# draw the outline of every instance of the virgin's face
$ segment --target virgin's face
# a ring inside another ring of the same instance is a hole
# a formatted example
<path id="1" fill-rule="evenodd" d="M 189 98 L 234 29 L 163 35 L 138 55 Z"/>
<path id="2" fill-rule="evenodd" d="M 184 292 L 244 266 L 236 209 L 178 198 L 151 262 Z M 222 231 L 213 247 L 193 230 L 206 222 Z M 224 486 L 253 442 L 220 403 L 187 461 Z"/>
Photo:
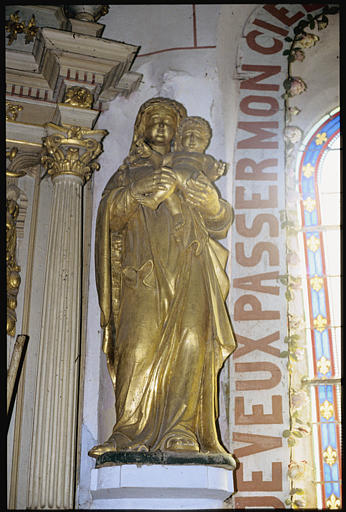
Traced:
<path id="1" fill-rule="evenodd" d="M 166 113 L 154 113 L 148 117 L 146 121 L 145 135 L 145 140 L 154 145 L 155 146 L 165 146 L 171 142 L 174 135 L 175 134 L 176 124 L 174 117 Z"/>

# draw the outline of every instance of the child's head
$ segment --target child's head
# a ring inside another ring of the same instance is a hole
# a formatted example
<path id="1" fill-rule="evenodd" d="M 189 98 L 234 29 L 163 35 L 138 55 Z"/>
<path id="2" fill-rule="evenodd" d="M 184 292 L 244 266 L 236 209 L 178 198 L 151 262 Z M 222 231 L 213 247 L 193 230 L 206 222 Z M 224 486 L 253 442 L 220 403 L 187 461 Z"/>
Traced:
<path id="1" fill-rule="evenodd" d="M 176 149 L 179 151 L 183 151 L 204 153 L 210 142 L 212 131 L 208 122 L 203 118 L 196 116 L 190 116 L 192 117 L 187 117 L 182 120 L 178 128 L 176 144 Z"/>

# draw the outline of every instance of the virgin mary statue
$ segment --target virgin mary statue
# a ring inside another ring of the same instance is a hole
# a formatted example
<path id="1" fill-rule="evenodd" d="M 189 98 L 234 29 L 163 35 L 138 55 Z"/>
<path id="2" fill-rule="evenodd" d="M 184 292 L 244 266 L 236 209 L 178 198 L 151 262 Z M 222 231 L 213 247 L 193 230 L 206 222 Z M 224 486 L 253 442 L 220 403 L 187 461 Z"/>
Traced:
<path id="1" fill-rule="evenodd" d="M 160 191 L 174 187 L 176 179 L 173 169 L 162 166 L 163 157 L 170 153 L 179 122 L 188 115 L 183 105 L 171 99 L 158 97 L 146 101 L 140 108 L 135 122 L 133 139 L 129 155 L 105 187 L 98 211 L 96 230 L 96 274 L 102 326 L 104 334 L 103 346 L 115 393 L 116 421 L 109 439 L 91 449 L 88 454 L 95 458 L 109 451 L 183 452 L 227 454 L 218 437 L 216 423 L 218 413 L 217 376 L 225 360 L 235 348 L 235 342 L 225 302 L 229 285 L 225 269 L 228 252 L 217 240 L 225 237 L 233 219 L 233 209 L 219 194 L 214 185 L 208 180 L 191 180 L 189 195 L 179 195 L 184 222 L 182 238 L 178 239 L 174 236 L 173 219 Z"/>

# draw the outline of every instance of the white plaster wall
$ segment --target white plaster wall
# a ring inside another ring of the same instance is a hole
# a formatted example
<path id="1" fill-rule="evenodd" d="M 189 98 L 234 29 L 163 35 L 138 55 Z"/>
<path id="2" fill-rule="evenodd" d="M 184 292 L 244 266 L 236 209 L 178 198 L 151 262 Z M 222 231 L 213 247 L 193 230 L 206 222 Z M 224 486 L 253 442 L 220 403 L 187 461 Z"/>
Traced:
<path id="1" fill-rule="evenodd" d="M 198 115 L 207 119 L 213 128 L 213 137 L 207 152 L 230 163 L 232 159 L 237 107 L 237 84 L 232 80 L 241 28 L 256 5 L 240 5 L 196 4 L 196 33 L 193 32 L 193 14 L 192 5 L 111 5 L 109 13 L 99 21 L 106 25 L 103 37 L 142 46 L 131 70 L 144 74 L 140 88 L 127 99 L 120 97 L 116 98 L 98 120 L 97 127 L 110 131 L 104 142 L 104 153 L 98 158 L 102 168 L 94 177 L 93 222 L 92 228 L 90 278 L 86 351 L 79 499 L 79 506 L 87 509 L 90 505 L 89 483 L 91 470 L 95 461 L 87 456 L 87 451 L 98 442 L 102 442 L 110 435 L 115 419 L 113 390 L 106 366 L 105 357 L 101 350 L 101 330 L 99 326 L 99 312 L 94 271 L 95 224 L 97 208 L 105 185 L 127 155 L 132 138 L 134 122 L 139 108 L 144 101 L 155 96 L 170 97 L 184 104 L 189 115 Z M 231 173 L 217 182 L 223 197 L 231 199 Z M 221 428 L 225 444 L 229 444 L 224 400 L 221 396 L 222 424 Z M 156 52 L 171 48 L 182 48 L 146 56 L 141 54 Z M 218 48 L 200 48 L 216 44 Z"/>

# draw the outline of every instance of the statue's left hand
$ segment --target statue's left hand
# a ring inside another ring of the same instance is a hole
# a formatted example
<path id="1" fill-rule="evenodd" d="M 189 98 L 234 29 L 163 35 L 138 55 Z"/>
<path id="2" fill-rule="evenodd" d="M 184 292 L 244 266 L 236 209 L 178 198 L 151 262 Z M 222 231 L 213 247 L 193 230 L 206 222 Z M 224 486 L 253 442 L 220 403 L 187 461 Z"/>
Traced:
<path id="1" fill-rule="evenodd" d="M 188 189 L 185 194 L 186 199 L 188 203 L 197 208 L 209 216 L 213 216 L 218 214 L 221 207 L 217 191 L 208 178 L 204 175 L 199 175 L 197 179 L 190 179 L 188 183 Z"/>

